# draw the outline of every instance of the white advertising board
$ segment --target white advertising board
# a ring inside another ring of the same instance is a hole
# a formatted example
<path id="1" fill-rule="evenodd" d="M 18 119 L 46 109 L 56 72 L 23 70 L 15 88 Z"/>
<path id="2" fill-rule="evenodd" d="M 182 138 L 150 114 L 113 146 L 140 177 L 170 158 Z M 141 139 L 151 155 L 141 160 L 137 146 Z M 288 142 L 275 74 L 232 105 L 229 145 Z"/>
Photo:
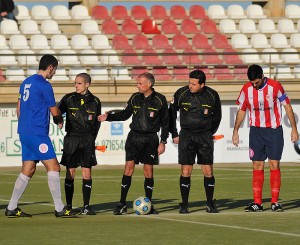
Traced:
<path id="1" fill-rule="evenodd" d="M 234 122 L 237 109 L 233 102 L 227 102 L 222 104 L 222 121 L 217 134 L 224 134 L 224 138 L 220 140 L 215 141 L 215 163 L 245 163 L 250 162 L 248 155 L 248 139 L 249 129 L 248 120 L 245 121 L 239 131 L 241 141 L 238 147 L 233 146 L 231 139 Z M 98 136 L 96 140 L 96 145 L 106 145 L 108 149 L 104 152 L 97 151 L 98 164 L 119 165 L 124 164 L 125 158 L 125 153 L 124 148 L 131 121 L 131 119 L 124 122 L 106 122 L 102 123 Z M 17 131 L 17 119 L 15 109 L 13 106 L 0 105 L 0 166 L 17 166 L 21 165 L 21 147 Z M 300 149 L 299 142 L 296 144 L 291 143 L 290 138 L 291 129 L 285 113 L 283 113 L 283 126 L 285 142 L 284 153 L 283 151 L 282 162 L 300 162 Z M 64 130 L 59 129 L 55 124 L 51 123 L 49 134 L 58 157 L 59 161 L 62 155 Z M 173 144 L 170 135 L 166 147 L 166 151 L 160 158 L 160 164 L 177 163 L 178 154 L 177 146 Z M 293 108 L 296 115 L 298 130 L 300 129 L 299 121 L 300 115 L 300 102 L 293 101 Z M 103 106 L 103 112 L 113 109 L 121 109 L 121 106 L 112 103 Z"/>

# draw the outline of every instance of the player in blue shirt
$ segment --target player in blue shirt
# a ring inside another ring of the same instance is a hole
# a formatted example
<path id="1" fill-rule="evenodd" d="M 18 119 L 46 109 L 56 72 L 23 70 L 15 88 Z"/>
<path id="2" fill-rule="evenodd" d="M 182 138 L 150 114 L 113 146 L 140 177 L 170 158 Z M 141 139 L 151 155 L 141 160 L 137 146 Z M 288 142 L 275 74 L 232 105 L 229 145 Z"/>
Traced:
<path id="1" fill-rule="evenodd" d="M 60 179 L 59 177 L 60 167 L 49 136 L 50 113 L 52 114 L 54 122 L 62 129 L 63 119 L 57 106 L 56 105 L 53 90 L 51 84 L 45 79 L 51 79 L 55 73 L 58 65 L 57 59 L 51 55 L 44 55 L 40 60 L 38 73 L 27 78 L 23 82 L 20 87 L 17 109 L 18 123 L 18 133 L 20 138 L 22 149 L 22 170 L 16 181 L 10 202 L 5 211 L 6 217 L 31 217 L 32 215 L 23 212 L 17 205 L 29 182 L 36 170 L 36 165 L 40 160 L 46 168 L 48 177 L 48 184 L 55 206 L 55 217 L 69 217 L 73 215 L 62 202 L 61 197 Z"/>

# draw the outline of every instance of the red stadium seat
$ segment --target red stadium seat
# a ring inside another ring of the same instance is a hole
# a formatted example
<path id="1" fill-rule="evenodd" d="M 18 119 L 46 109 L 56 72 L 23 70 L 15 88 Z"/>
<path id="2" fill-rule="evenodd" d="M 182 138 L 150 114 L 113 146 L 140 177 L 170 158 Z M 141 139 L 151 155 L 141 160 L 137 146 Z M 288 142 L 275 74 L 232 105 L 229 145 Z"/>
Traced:
<path id="1" fill-rule="evenodd" d="M 127 11 L 126 7 L 118 5 L 114 5 L 116 6 L 113 6 L 111 11 L 112 15 L 112 18 L 116 20 L 123 20 L 128 19 L 130 18 L 127 12 Z"/>
<path id="2" fill-rule="evenodd" d="M 191 47 L 188 41 L 188 38 L 184 35 L 178 34 L 174 36 L 173 35 L 172 41 L 173 45 L 175 48 L 176 49 L 186 49 Z"/>
<path id="3" fill-rule="evenodd" d="M 140 20 L 144 20 L 149 18 L 148 13 L 147 15 L 147 11 L 145 7 L 140 5 L 134 5 L 136 6 L 132 6 L 131 11 L 131 16 L 133 19 Z"/>
<path id="4" fill-rule="evenodd" d="M 120 34 L 120 29 L 119 31 L 117 23 L 113 20 L 109 19 L 110 20 L 105 20 L 102 24 L 102 33 L 105 34 Z"/>
<path id="5" fill-rule="evenodd" d="M 142 60 L 145 65 L 161 65 L 162 63 L 161 59 L 159 58 L 159 54 L 153 49 L 145 49 L 143 53 L 144 55 L 142 56 Z"/>
<path id="6" fill-rule="evenodd" d="M 172 76 L 170 75 L 167 67 L 161 66 L 163 67 L 153 67 L 152 72 L 155 78 L 155 80 L 159 81 L 163 81 L 172 80 Z"/>
<path id="7" fill-rule="evenodd" d="M 3 76 L 3 72 L 0 68 L 0 82 L 7 80 L 6 79 L 4 75 Z"/>
<path id="8" fill-rule="evenodd" d="M 165 49 L 163 52 L 164 55 L 162 55 L 162 60 L 164 64 L 169 65 L 177 65 L 182 64 L 182 59 L 181 61 L 176 51 L 175 50 L 170 48 L 171 49 Z"/>
<path id="9" fill-rule="evenodd" d="M 207 49 L 203 55 L 203 62 L 206 64 L 222 64 L 222 60 L 219 57 L 218 52 L 217 54 L 216 50 L 212 49 Z"/>
<path id="10" fill-rule="evenodd" d="M 153 36 L 152 41 L 152 47 L 155 49 L 166 49 L 171 48 L 171 47 L 169 43 L 168 39 L 165 35 L 161 34 L 156 34 L 158 35 Z"/>
<path id="11" fill-rule="evenodd" d="M 234 77 L 229 68 L 227 67 L 229 66 L 215 66 L 214 69 L 214 74 L 216 79 L 219 80 L 230 80 L 234 79 Z"/>
<path id="12" fill-rule="evenodd" d="M 123 35 L 119 34 L 121 35 L 115 35 L 112 39 L 112 47 L 116 50 L 123 50 L 132 49 L 132 48 L 129 44 L 129 42 L 127 36 Z"/>
<path id="13" fill-rule="evenodd" d="M 228 42 L 228 40 L 226 36 L 222 34 L 215 34 L 212 38 L 212 44 L 213 48 L 219 49 L 223 49 L 232 48 L 232 47 Z"/>
<path id="14" fill-rule="evenodd" d="M 133 35 L 132 41 L 132 45 L 133 49 L 147 49 L 152 47 L 149 44 L 147 36 L 146 36 L 143 34 L 138 34 L 134 36 Z"/>
<path id="15" fill-rule="evenodd" d="M 156 20 L 170 19 L 169 18 L 167 14 L 165 7 L 160 5 L 154 5 L 153 7 L 152 5 L 150 12 L 151 10 L 151 16 Z"/>
<path id="16" fill-rule="evenodd" d="M 137 55 L 136 51 L 132 50 L 126 50 L 123 52 L 123 56 L 121 58 L 123 64 L 128 65 L 137 65 L 141 64 L 141 61 Z"/>
<path id="17" fill-rule="evenodd" d="M 200 32 L 200 30 L 198 30 L 197 26 L 194 20 L 188 19 L 186 19 L 182 21 L 181 26 L 181 31 L 185 34 L 195 34 Z"/>
<path id="18" fill-rule="evenodd" d="M 179 19 L 184 19 L 188 18 L 186 14 L 186 11 L 184 7 L 180 5 L 173 5 L 172 7 L 171 5 L 170 12 L 170 17 L 174 19 L 181 20 Z"/>
<path id="19" fill-rule="evenodd" d="M 208 80 L 213 80 L 214 78 L 213 74 L 212 73 L 208 67 L 207 66 L 199 65 L 201 66 L 196 66 L 193 68 L 201 70 L 205 73 L 207 81 Z"/>
<path id="20" fill-rule="evenodd" d="M 189 10 L 190 17 L 194 19 L 208 19 L 208 18 L 205 11 L 204 7 L 200 5 L 192 5 Z"/>
<path id="21" fill-rule="evenodd" d="M 105 6 L 101 6 L 97 5 L 97 6 L 92 7 L 91 14 L 92 18 L 98 20 L 103 20 L 110 19 L 110 16 L 109 16 L 107 8 Z"/>
<path id="22" fill-rule="evenodd" d="M 239 66 L 235 66 L 234 69 L 234 75 L 236 79 L 243 80 L 248 80 L 247 74 L 248 68 L 248 66 L 246 65 L 237 65 Z"/>
<path id="23" fill-rule="evenodd" d="M 155 21 L 150 19 L 147 19 L 142 22 L 142 32 L 146 34 L 159 34 L 161 33 L 157 26 Z"/>
<path id="24" fill-rule="evenodd" d="M 214 34 L 219 33 L 219 30 L 218 30 L 215 22 L 211 20 L 208 19 L 206 20 L 201 21 L 201 29 L 204 33 L 209 34 Z"/>
<path id="25" fill-rule="evenodd" d="M 170 19 L 168 19 L 164 20 L 161 24 L 161 29 L 162 33 L 167 34 L 180 34 L 180 30 L 179 32 L 177 25 L 175 21 Z"/>
<path id="26" fill-rule="evenodd" d="M 147 67 L 141 66 L 136 66 L 134 67 L 133 67 L 131 71 L 131 75 L 134 80 L 136 80 L 138 76 L 139 75 L 143 73 L 148 72 L 148 71 Z"/>
<path id="27" fill-rule="evenodd" d="M 122 33 L 127 35 L 128 34 L 137 34 L 141 33 L 141 32 L 138 27 L 137 23 L 133 20 L 129 19 L 125 20 L 124 20 L 122 24 Z"/>
<path id="28" fill-rule="evenodd" d="M 195 34 L 192 38 L 192 44 L 193 48 L 198 49 L 209 49 L 213 47 L 208 43 L 208 39 L 207 36 L 206 36 L 202 34 Z"/>
<path id="29" fill-rule="evenodd" d="M 192 49 L 185 49 L 183 52 L 184 55 L 183 55 L 182 59 L 185 64 L 193 65 L 197 65 L 202 63 L 203 62 L 196 50 Z"/>
<path id="30" fill-rule="evenodd" d="M 188 67 L 184 66 L 175 66 L 177 67 L 173 67 L 173 73 L 174 79 L 178 80 L 182 80 L 187 81 L 189 80 L 189 75 L 190 71 L 189 71 Z"/>
<path id="31" fill-rule="evenodd" d="M 241 59 L 239 57 L 239 55 L 238 55 L 236 50 L 232 49 L 226 49 L 225 48 L 224 53 L 229 53 L 227 54 L 223 54 L 223 60 L 224 64 L 231 64 L 236 65 L 241 64 L 243 63 Z"/>

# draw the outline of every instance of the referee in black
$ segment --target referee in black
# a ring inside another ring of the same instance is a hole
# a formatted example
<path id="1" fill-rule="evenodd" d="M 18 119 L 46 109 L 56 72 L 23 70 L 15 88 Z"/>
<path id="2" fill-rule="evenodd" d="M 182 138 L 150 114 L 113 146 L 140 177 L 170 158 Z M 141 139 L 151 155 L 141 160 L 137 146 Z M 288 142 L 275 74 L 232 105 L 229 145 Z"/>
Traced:
<path id="1" fill-rule="evenodd" d="M 66 113 L 66 123 L 65 130 L 67 134 L 64 138 L 64 147 L 62 159 L 60 164 L 66 166 L 65 191 L 67 206 L 71 211 L 74 189 L 74 181 L 76 169 L 77 167 L 81 167 L 82 173 L 82 183 L 83 205 L 82 214 L 89 215 L 95 215 L 96 213 L 89 205 L 92 187 L 92 175 L 91 170 L 93 166 L 97 165 L 97 162 L 95 154 L 95 142 L 101 123 L 99 122 L 97 117 L 101 114 L 101 103 L 98 97 L 95 96 L 88 90 L 91 83 L 91 77 L 86 73 L 80 73 L 75 78 L 75 87 L 76 91 L 65 95 L 59 103 L 58 106 L 62 114 Z"/>
<path id="2" fill-rule="evenodd" d="M 205 86 L 206 78 L 205 73 L 200 70 L 194 70 L 189 75 L 189 83 L 188 85 L 178 89 L 175 93 L 169 108 L 170 126 L 170 133 L 172 134 L 173 142 L 179 146 L 179 164 L 181 164 L 180 189 L 182 200 L 179 209 L 179 213 L 184 214 L 189 213 L 188 205 L 188 201 L 191 183 L 191 176 L 196 157 L 197 155 L 197 164 L 201 164 L 202 171 L 204 176 L 204 185 L 207 201 L 206 212 L 211 213 L 219 213 L 213 200 L 215 181 L 213 173 L 213 156 L 214 150 L 213 135 L 218 129 L 221 119 L 221 104 L 219 96 L 217 92 L 209 87 Z M 177 114 L 178 110 L 180 113 L 180 123 L 181 129 L 179 135 L 176 124 Z"/>
<path id="3" fill-rule="evenodd" d="M 144 172 L 145 179 L 144 184 L 145 194 L 151 201 L 154 185 L 153 170 L 153 166 L 159 164 L 158 155 L 165 153 L 165 146 L 169 132 L 168 105 L 165 96 L 155 91 L 153 87 L 155 82 L 154 76 L 150 73 L 146 72 L 138 75 L 136 88 L 140 91 L 132 94 L 125 108 L 121 111 L 114 114 L 109 114 L 105 113 L 97 118 L 102 122 L 105 121 L 123 121 L 129 119 L 132 115 L 132 122 L 130 125 L 130 131 L 127 137 L 125 148 L 126 156 L 125 170 L 124 171 L 121 186 L 121 196 L 120 201 L 117 205 L 113 213 L 115 215 L 120 215 L 127 212 L 126 198 L 131 184 L 132 177 L 136 164 L 142 163 Z M 157 214 L 158 212 L 152 205 L 150 214 Z M 159 142 L 158 132 L 159 132 L 161 128 L 160 140 Z"/>

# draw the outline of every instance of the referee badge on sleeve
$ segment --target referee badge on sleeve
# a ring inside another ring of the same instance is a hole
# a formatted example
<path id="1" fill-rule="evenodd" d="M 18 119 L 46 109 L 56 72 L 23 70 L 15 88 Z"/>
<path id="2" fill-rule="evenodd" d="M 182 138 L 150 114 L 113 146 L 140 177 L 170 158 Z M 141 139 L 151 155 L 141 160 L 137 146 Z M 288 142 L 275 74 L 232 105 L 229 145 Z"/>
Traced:
<path id="1" fill-rule="evenodd" d="M 208 113 L 208 109 L 205 109 L 204 112 L 205 115 L 209 114 Z"/>
<path id="2" fill-rule="evenodd" d="M 154 117 L 154 112 L 152 110 L 150 113 L 150 117 Z"/>
<path id="3" fill-rule="evenodd" d="M 92 120 L 93 118 L 92 114 L 91 116 L 90 114 L 88 117 L 88 120 Z"/>

